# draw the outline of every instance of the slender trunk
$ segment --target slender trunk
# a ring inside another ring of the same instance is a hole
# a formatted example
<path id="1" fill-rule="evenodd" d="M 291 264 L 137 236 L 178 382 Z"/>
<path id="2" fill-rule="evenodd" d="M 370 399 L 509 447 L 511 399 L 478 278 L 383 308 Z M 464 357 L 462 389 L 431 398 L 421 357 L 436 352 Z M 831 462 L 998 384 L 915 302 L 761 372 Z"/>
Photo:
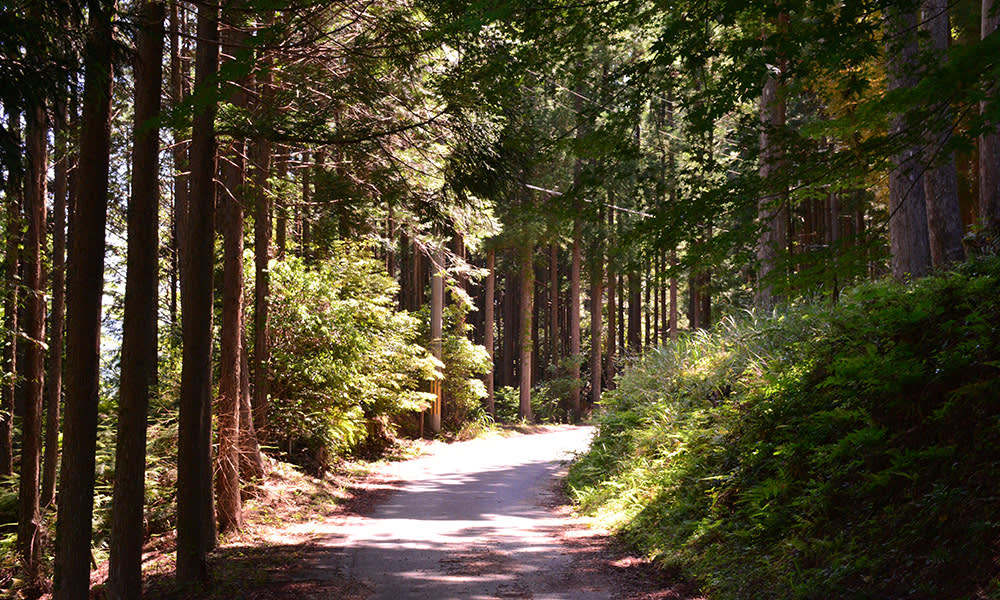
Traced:
<path id="1" fill-rule="evenodd" d="M 602 344 L 603 270 L 603 253 L 599 243 L 595 247 L 595 255 L 591 257 L 592 264 L 591 269 L 590 311 L 591 315 L 591 358 L 590 362 L 591 388 L 591 406 L 595 406 L 600 403 L 602 387 Z"/>
<path id="2" fill-rule="evenodd" d="M 988 131 L 979 137 L 979 219 L 984 227 L 995 232 L 1000 231 L 1000 133 L 997 129 L 998 123 L 992 122 Z M 1000 13 L 997 9 L 995 0 L 982 0 L 981 27 L 981 35 L 983 39 L 997 31 L 1000 20 Z M 998 85 L 994 81 L 989 90 L 989 98 L 980 102 L 980 111 L 984 116 L 987 112 L 989 103 L 997 101 L 996 95 L 998 90 Z"/>
<path id="3" fill-rule="evenodd" d="M 247 329 L 246 325 L 247 317 L 245 310 L 241 327 L 240 378 L 240 402 L 239 411 L 240 462 L 239 466 L 241 477 L 245 480 L 252 480 L 261 479 L 266 473 L 264 460 L 253 424 L 249 360 L 248 356 Z"/>
<path id="4" fill-rule="evenodd" d="M 761 153 L 759 175 L 766 185 L 771 186 L 772 192 L 761 197 L 758 203 L 758 219 L 761 228 L 757 250 L 758 268 L 756 303 L 759 308 L 770 310 L 780 299 L 774 289 L 774 280 L 779 277 L 778 268 L 781 254 L 788 244 L 790 238 L 787 226 L 788 220 L 788 199 L 784 189 L 773 191 L 778 186 L 771 180 L 776 175 L 781 176 L 784 153 L 779 146 L 778 137 L 786 122 L 786 109 L 783 86 L 779 81 L 779 76 L 771 73 L 766 80 L 760 100 L 760 113 L 761 129 L 759 142 Z"/>
<path id="5" fill-rule="evenodd" d="M 550 247 L 549 274 L 550 279 L 549 290 L 549 294 L 550 298 L 549 309 L 549 363 L 557 367 L 560 359 L 560 355 L 559 348 L 560 344 L 559 319 L 559 289 L 558 266 L 558 245 L 553 243 Z"/>
<path id="6" fill-rule="evenodd" d="M 63 103 L 57 109 L 57 128 L 54 138 L 56 142 L 56 158 L 53 197 L 53 236 L 51 281 L 52 291 L 52 302 L 49 341 L 49 356 L 48 385 L 45 415 L 45 444 L 40 505 L 47 508 L 54 501 L 59 455 L 59 426 L 62 397 L 63 347 L 65 308 L 66 207 L 68 196 L 68 170 L 69 160 L 65 141 L 66 125 L 66 111 Z"/>
<path id="7" fill-rule="evenodd" d="M 235 196 L 244 194 L 246 169 L 243 157 L 245 145 L 242 141 L 233 141 L 231 154 L 223 163 L 222 170 L 225 187 L 220 201 L 223 235 L 223 279 L 220 345 L 219 390 L 216 402 L 218 429 L 218 449 L 216 459 L 216 515 L 220 533 L 239 529 L 243 526 L 242 505 L 240 495 L 239 443 L 241 426 L 240 413 L 243 304 L 243 209 L 241 199 Z M 239 105 L 241 100 L 235 99 L 234 104 Z"/>
<path id="8" fill-rule="evenodd" d="M 24 246 L 23 278 L 26 293 L 24 335 L 25 344 L 24 359 L 24 410 L 22 425 L 17 543 L 18 551 L 28 583 L 34 585 L 38 582 L 41 553 L 40 540 L 41 525 L 39 499 L 40 468 L 42 444 L 42 420 L 44 393 L 45 294 L 46 290 L 43 262 L 43 248 L 45 244 L 47 151 L 47 129 L 45 107 L 39 106 L 28 110 L 26 134 L 28 168 L 25 179 L 24 212 L 27 225 Z"/>
<path id="9" fill-rule="evenodd" d="M 671 340 L 676 340 L 678 333 L 678 281 L 676 276 L 672 275 L 670 279 L 669 286 L 669 334 Z M 676 254 L 676 250 L 672 249 L 670 255 L 670 266 L 675 268 L 677 261 Z"/>
<path id="10" fill-rule="evenodd" d="M 131 202 L 128 208 L 128 246 L 119 403 L 108 588 L 110 599 L 127 600 L 139 598 L 142 592 L 141 560 L 144 537 L 143 517 L 148 404 L 156 391 L 158 350 L 157 339 L 158 280 L 159 130 L 152 124 L 160 112 L 160 90 L 162 78 L 163 24 L 165 10 L 162 0 L 149 0 L 143 4 L 137 44 L 138 50 L 135 63 L 134 136 Z"/>
<path id="11" fill-rule="evenodd" d="M 443 313 L 444 296 L 443 253 L 436 250 L 430 264 L 433 271 L 431 277 L 430 343 L 432 353 L 437 359 L 442 360 Z M 437 396 L 430 414 L 430 427 L 433 433 L 438 434 L 441 429 L 442 406 L 441 399 L 441 386 L 439 380 L 434 387 Z"/>
<path id="12" fill-rule="evenodd" d="M 582 221 L 577 217 L 574 221 L 574 227 L 570 283 L 570 296 L 568 308 L 571 363 L 570 377 L 573 383 L 570 392 L 570 408 L 574 422 L 579 421 L 581 414 L 580 391 L 579 381 L 581 368 L 581 346 L 580 319 L 581 273 L 582 253 L 581 249 L 582 227 Z"/>
<path id="13" fill-rule="evenodd" d="M 487 401 L 487 410 L 490 415 L 495 417 L 494 378 L 495 364 L 494 356 L 495 286 L 495 250 L 491 248 L 487 252 L 487 273 L 484 306 L 484 344 L 489 357 L 489 369 L 486 375 Z"/>
<path id="14" fill-rule="evenodd" d="M 890 200 L 889 204 L 890 214 L 889 221 L 892 274 L 898 281 L 910 277 L 922 277 L 928 273 L 931 259 L 928 236 L 926 206 L 920 161 L 921 155 L 920 148 L 908 139 L 907 131 L 912 124 L 904 113 L 893 117 L 890 127 L 890 135 L 896 139 L 899 146 L 892 158 L 894 166 L 889 176 Z M 919 19 L 918 10 L 888 6 L 885 12 L 888 84 L 890 90 L 913 87 L 917 84 L 915 72 L 918 60 L 917 29 Z"/>
<path id="15" fill-rule="evenodd" d="M 927 133 L 925 160 L 928 166 L 924 174 L 924 185 L 930 253 L 933 267 L 942 267 L 965 260 L 965 253 L 962 244 L 963 228 L 958 196 L 958 180 L 954 151 L 945 148 L 951 139 L 954 122 L 954 115 L 949 102 L 942 102 L 935 107 L 936 114 Z M 940 65 L 945 63 L 951 35 L 948 14 L 949 0 L 922 0 L 922 28 L 929 33 L 930 52 Z"/>
<path id="16" fill-rule="evenodd" d="M 504 276 L 504 291 L 502 299 L 503 321 L 503 337 L 501 346 L 502 352 L 500 386 L 513 386 L 515 382 L 515 367 L 517 363 L 517 342 L 519 329 L 517 323 L 519 291 L 517 280 L 509 270 Z"/>
<path id="17" fill-rule="evenodd" d="M 183 129 L 175 128 L 172 133 L 173 143 L 172 153 L 173 165 L 173 217 L 171 225 L 171 237 L 170 302 L 169 309 L 171 330 L 176 334 L 179 323 L 178 318 L 178 286 L 181 275 L 180 270 L 179 257 L 185 231 L 184 220 L 187 213 L 188 185 L 188 151 L 187 142 L 183 140 Z M 185 85 L 182 70 L 186 62 L 182 59 L 181 36 L 181 22 L 177 4 L 179 0 L 170 0 L 170 32 L 171 46 L 170 67 L 170 87 L 172 104 L 176 107 L 185 99 Z"/>
<path id="18" fill-rule="evenodd" d="M 642 289 L 641 280 L 641 276 L 636 267 L 631 267 L 627 276 L 628 288 L 628 336 L 627 340 L 629 351 L 633 354 L 639 354 L 641 351 L 641 313 L 642 303 L 641 293 Z"/>
<path id="19" fill-rule="evenodd" d="M 613 389 L 616 372 L 616 352 L 617 308 L 616 304 L 617 294 L 616 275 L 614 271 L 609 249 L 606 272 L 607 282 L 607 312 L 608 316 L 607 335 L 607 344 L 605 374 L 605 386 L 609 389 Z M 614 231 L 614 216 L 613 209 L 608 210 L 608 224 L 610 233 Z M 613 203 L 613 198 L 609 191 L 608 195 L 609 205 Z M 613 248 L 614 240 L 612 236 L 609 248 Z"/>
<path id="20" fill-rule="evenodd" d="M 89 15 L 89 34 L 85 52 L 85 76 L 78 170 L 78 192 L 70 223 L 69 236 L 70 246 L 67 294 L 66 351 L 67 372 L 63 437 L 63 459 L 60 469 L 54 567 L 54 600 L 86 600 L 89 594 L 91 537 L 99 392 L 101 304 L 103 293 L 106 209 L 108 188 L 112 87 L 112 3 L 92 0 L 88 3 Z"/>
<path id="21" fill-rule="evenodd" d="M 20 368 L 17 361 L 18 353 L 19 306 L 20 295 L 19 290 L 20 282 L 19 271 L 21 239 L 21 200 L 22 194 L 21 183 L 17 177 L 11 177 L 7 183 L 6 200 L 4 275 L 4 315 L 3 332 L 5 336 L 2 373 L 9 375 L 3 383 L 0 399 L 0 476 L 10 476 L 13 472 L 13 422 L 15 398 Z M 8 112 L 8 121 L 16 123 L 19 118 L 18 114 Z"/>
<path id="22" fill-rule="evenodd" d="M 271 230 L 271 207 L 270 196 L 266 186 L 271 164 L 271 151 L 270 142 L 262 139 L 255 142 L 256 157 L 254 194 L 254 263 L 255 267 L 254 316 L 255 347 L 253 371 L 254 377 L 253 395 L 254 426 L 257 433 L 266 437 L 269 390 L 268 367 L 270 360 L 269 353 L 269 269 Z M 271 83 L 265 80 L 265 85 Z"/>
<path id="23" fill-rule="evenodd" d="M 531 387 L 532 341 L 531 337 L 534 282 L 533 247 L 529 245 L 519 249 L 520 269 L 520 328 L 519 332 L 520 348 L 519 415 L 522 420 L 531 421 L 533 417 L 530 401 Z"/>
<path id="24" fill-rule="evenodd" d="M 207 552 L 215 546 L 216 533 L 212 502 L 211 416 L 212 388 L 212 288 L 214 224 L 216 145 L 214 127 L 216 105 L 211 101 L 195 114 L 192 127 L 190 191 L 181 264 L 183 272 L 181 296 L 183 352 L 178 427 L 177 520 L 177 551 L 176 576 L 179 582 L 207 581 Z M 195 87 L 213 95 L 219 58 L 218 27 L 219 5 L 210 3 L 199 5 Z"/>

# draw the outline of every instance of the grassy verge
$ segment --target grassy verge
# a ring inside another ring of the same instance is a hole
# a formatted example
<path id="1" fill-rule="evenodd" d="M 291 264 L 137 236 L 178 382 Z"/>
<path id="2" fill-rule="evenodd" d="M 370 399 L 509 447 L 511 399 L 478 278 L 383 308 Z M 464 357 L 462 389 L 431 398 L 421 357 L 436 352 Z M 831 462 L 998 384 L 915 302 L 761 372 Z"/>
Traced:
<path id="1" fill-rule="evenodd" d="M 581 507 L 617 530 L 663 564 L 692 575 L 713 599 L 849 598 L 971 598 L 1000 596 L 1000 303 L 1000 262 L 990 259 L 906 287 L 882 282 L 849 293 L 839 307 L 801 306 L 770 318 L 752 316 L 723 322 L 711 332 L 693 334 L 645 357 L 620 378 L 618 389 L 605 396 L 607 410 L 592 448 L 570 471 L 570 490 Z"/>

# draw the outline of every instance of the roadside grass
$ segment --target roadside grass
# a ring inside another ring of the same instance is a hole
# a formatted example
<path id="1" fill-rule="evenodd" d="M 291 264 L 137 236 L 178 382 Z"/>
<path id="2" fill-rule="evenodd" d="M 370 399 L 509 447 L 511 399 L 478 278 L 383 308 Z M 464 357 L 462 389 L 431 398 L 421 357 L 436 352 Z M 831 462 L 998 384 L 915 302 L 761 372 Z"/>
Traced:
<path id="1" fill-rule="evenodd" d="M 750 314 L 722 322 L 709 332 L 696 332 L 643 357 L 620 377 L 617 389 L 606 394 L 598 434 L 589 452 L 570 469 L 569 493 L 583 511 L 614 530 L 666 567 L 675 568 L 696 579 L 710 598 L 719 600 L 1000 598 L 1000 384 L 1000 261 L 986 258 L 904 287 L 887 281 L 863 286 L 846 294 L 838 308 L 806 304 L 769 315 Z"/>

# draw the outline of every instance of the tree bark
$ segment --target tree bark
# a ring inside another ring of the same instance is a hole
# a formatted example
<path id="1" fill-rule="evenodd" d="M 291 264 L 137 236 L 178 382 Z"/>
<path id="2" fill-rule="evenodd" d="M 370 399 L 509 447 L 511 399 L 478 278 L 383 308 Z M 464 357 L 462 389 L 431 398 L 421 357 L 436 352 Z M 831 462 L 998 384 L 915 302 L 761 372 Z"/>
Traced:
<path id="1" fill-rule="evenodd" d="M 989 123 L 990 130 L 979 137 L 979 218 L 983 227 L 993 231 L 995 236 L 1000 230 L 1000 133 L 997 129 L 998 123 Z M 997 31 L 1000 21 L 995 0 L 982 0 L 981 35 L 983 39 Z M 990 102 L 997 102 L 998 85 L 994 81 L 989 90 L 989 98 L 980 103 L 980 112 L 985 115 Z"/>
<path id="2" fill-rule="evenodd" d="M 241 426 L 240 412 L 243 303 L 243 206 L 237 195 L 245 192 L 245 163 L 243 159 L 245 143 L 234 140 L 228 159 L 224 161 L 222 169 L 225 186 L 220 203 L 222 213 L 223 245 L 223 281 L 220 344 L 220 377 L 217 401 L 218 451 L 216 458 L 216 508 L 219 531 L 224 532 L 241 529 L 243 525 L 242 505 L 240 495 L 239 443 Z M 241 100 L 234 100 L 234 104 L 240 105 Z"/>
<path id="3" fill-rule="evenodd" d="M 443 255 L 442 251 L 435 251 L 431 264 L 432 271 L 431 278 L 430 339 L 431 353 L 439 360 L 443 360 L 442 349 L 444 292 Z M 437 397 L 430 413 L 430 427 L 432 432 L 436 434 L 441 431 L 441 389 L 440 382 L 436 382 Z"/>
<path id="4" fill-rule="evenodd" d="M 128 208 L 128 248 L 115 471 L 112 513 L 108 590 L 111 600 L 130 600 L 140 598 L 142 593 L 141 561 L 145 527 L 143 517 L 148 405 L 156 391 L 158 351 L 157 336 L 158 291 L 159 131 L 153 124 L 159 113 L 165 10 L 162 0 L 147 0 L 142 7 L 135 65 L 134 136 L 131 201 Z"/>
<path id="5" fill-rule="evenodd" d="M 607 342 L 605 374 L 605 388 L 613 389 L 616 370 L 616 351 L 617 311 L 616 301 L 617 295 L 616 276 L 611 258 L 611 253 L 609 248 L 606 271 L 607 283 L 607 312 L 608 316 L 607 333 Z M 608 220 L 610 247 L 613 247 L 614 217 L 613 209 L 608 210 Z M 609 190 L 608 195 L 609 206 L 613 204 L 613 198 Z"/>
<path id="6" fill-rule="evenodd" d="M 495 417 L 494 377 L 495 367 L 494 333 L 495 309 L 495 250 L 491 248 L 487 252 L 487 272 L 484 308 L 484 344 L 489 357 L 489 369 L 486 375 L 487 401 L 487 410 L 490 415 Z"/>
<path id="7" fill-rule="evenodd" d="M 255 347 L 254 356 L 254 394 L 253 398 L 254 416 L 254 427 L 257 433 L 266 437 L 267 427 L 267 414 L 269 402 L 269 389 L 268 366 L 270 361 L 269 354 L 269 270 L 271 231 L 271 202 L 267 187 L 267 180 L 271 166 L 271 151 L 270 142 L 260 139 L 255 142 L 256 155 L 254 197 L 254 261 L 255 269 L 254 314 Z M 263 85 L 268 85 L 270 81 L 265 81 Z"/>
<path id="8" fill-rule="evenodd" d="M 678 281 L 676 275 L 671 275 L 669 285 L 669 334 L 671 340 L 676 340 L 678 333 Z M 670 267 L 676 266 L 676 250 L 672 249 L 670 255 Z"/>
<path id="9" fill-rule="evenodd" d="M 909 277 L 922 277 L 928 273 L 931 260 L 928 236 L 926 206 L 920 161 L 921 149 L 907 139 L 907 131 L 913 124 L 908 122 L 907 114 L 893 116 L 890 126 L 890 136 L 897 139 L 899 146 L 892 158 L 894 167 L 889 176 L 890 200 L 889 228 L 890 232 L 891 272 L 896 279 L 903 280 Z M 918 59 L 917 32 L 919 17 L 917 10 L 888 6 L 885 11 L 887 69 L 889 90 L 913 87 L 916 83 L 915 73 Z"/>
<path id="10" fill-rule="evenodd" d="M 533 417 L 530 399 L 531 395 L 532 355 L 532 315 L 534 288 L 533 247 L 529 245 L 519 248 L 520 272 L 520 326 L 519 330 L 520 350 L 519 394 L 519 417 L 526 421 L 531 421 Z"/>
<path id="11" fill-rule="evenodd" d="M 958 181 L 954 150 L 945 149 L 950 140 L 954 123 L 954 115 L 949 103 L 945 102 L 934 106 L 935 115 L 928 130 L 925 157 L 927 168 L 924 174 L 924 185 L 929 243 L 932 265 L 937 268 L 965 260 L 965 253 L 962 245 L 963 227 L 958 197 Z M 948 0 L 922 0 L 922 26 L 929 34 L 930 53 L 940 66 L 945 63 L 951 36 L 949 25 Z"/>
<path id="12" fill-rule="evenodd" d="M 18 344 L 20 293 L 19 294 L 20 278 L 19 272 L 22 222 L 21 221 L 23 188 L 18 176 L 14 174 L 7 183 L 6 200 L 4 275 L 4 320 L 3 329 L 6 339 L 3 358 L 3 373 L 8 374 L 8 380 L 3 383 L 0 399 L 0 476 L 10 476 L 13 472 L 13 423 L 15 399 L 20 369 L 18 362 Z M 8 121 L 16 124 L 21 117 L 15 112 L 8 111 Z"/>
<path id="13" fill-rule="evenodd" d="M 570 375 L 572 382 L 569 401 L 573 422 L 579 421 L 581 416 L 580 388 L 581 340 L 580 326 L 581 276 L 582 250 L 581 252 L 582 220 L 577 216 L 574 220 L 574 226 L 570 282 L 570 296 L 568 308 L 571 364 Z"/>
<path id="14" fill-rule="evenodd" d="M 24 413 L 22 421 L 22 441 L 20 466 L 17 547 L 27 581 L 33 586 L 38 583 L 41 553 L 40 542 L 41 523 L 39 501 L 40 468 L 42 445 L 42 417 L 44 396 L 45 298 L 46 289 L 43 262 L 43 248 L 45 244 L 47 149 L 47 128 L 45 107 L 39 106 L 28 109 L 26 134 L 28 167 L 25 180 L 24 213 L 27 224 L 24 246 L 23 278 L 26 293 L 24 335 L 25 344 L 24 359 Z"/>
<path id="15" fill-rule="evenodd" d="M 176 578 L 182 583 L 208 580 L 207 552 L 214 547 L 216 538 L 212 490 L 211 429 L 212 377 L 212 287 L 214 224 L 216 145 L 214 127 L 216 105 L 211 101 L 195 114 L 192 127 L 190 191 L 181 258 L 182 278 L 181 303 L 183 352 L 178 426 L 177 545 Z M 198 40 L 196 54 L 195 86 L 213 96 L 219 61 L 218 4 L 206 3 L 198 7 Z"/>
<path id="16" fill-rule="evenodd" d="M 758 201 L 758 218 L 761 228 L 757 251 L 757 258 L 759 263 L 756 296 L 756 306 L 764 310 L 770 310 L 780 299 L 773 289 L 780 255 L 788 244 L 788 196 L 783 190 L 777 193 L 766 194 Z M 780 76 L 770 72 L 764 86 L 760 103 L 760 118 L 761 122 L 760 145 L 761 154 L 759 172 L 760 178 L 769 186 L 768 180 L 782 170 L 783 153 L 777 141 L 778 132 L 785 127 L 786 111 L 783 87 L 779 81 Z"/>
<path id="17" fill-rule="evenodd" d="M 602 389 L 602 341 L 603 275 L 603 252 L 599 244 L 595 244 L 595 254 L 591 258 L 592 263 L 591 270 L 590 310 L 591 314 L 591 358 L 590 362 L 591 388 L 591 407 L 600 404 Z"/>
<path id="18" fill-rule="evenodd" d="M 637 267 L 631 267 L 627 276 L 628 296 L 628 331 L 627 338 L 628 348 L 631 353 L 635 355 L 639 354 L 642 349 L 642 342 L 641 335 L 642 325 L 641 320 L 642 298 L 641 294 L 642 290 L 641 277 Z"/>
<path id="19" fill-rule="evenodd" d="M 45 415 L 45 442 L 40 503 L 41 507 L 48 507 L 55 499 L 55 493 L 59 453 L 59 432 L 62 391 L 65 309 L 66 208 L 68 197 L 68 173 L 69 161 L 66 141 L 66 110 L 63 102 L 57 108 L 55 143 L 56 164 L 54 169 L 52 267 L 51 273 L 52 303 L 49 337 L 49 357 L 48 380 Z"/>
<path id="20" fill-rule="evenodd" d="M 66 338 L 67 384 L 63 432 L 63 459 L 60 469 L 54 567 L 54 600 L 88 600 L 94 479 L 99 393 L 101 304 L 103 293 L 106 209 L 108 189 L 112 87 L 112 25 L 113 3 L 100 0 L 89 0 L 89 31 L 85 54 L 85 73 L 78 170 L 78 191 L 70 222 L 69 237 L 70 244 L 67 295 L 70 301 L 67 306 Z"/>
<path id="21" fill-rule="evenodd" d="M 176 334 L 178 323 L 177 313 L 178 303 L 177 291 L 180 278 L 179 254 L 183 242 L 182 238 L 186 229 L 183 222 L 187 213 L 188 197 L 188 152 L 187 143 L 182 140 L 183 132 L 179 127 L 172 131 L 173 137 L 172 157 L 173 161 L 173 216 L 171 227 L 170 309 L 169 307 L 171 330 Z M 178 0 L 170 0 L 170 29 L 171 45 L 170 68 L 170 87 L 172 104 L 176 107 L 185 99 L 185 86 L 182 74 L 183 62 L 181 44 L 181 23 L 177 5 Z"/>

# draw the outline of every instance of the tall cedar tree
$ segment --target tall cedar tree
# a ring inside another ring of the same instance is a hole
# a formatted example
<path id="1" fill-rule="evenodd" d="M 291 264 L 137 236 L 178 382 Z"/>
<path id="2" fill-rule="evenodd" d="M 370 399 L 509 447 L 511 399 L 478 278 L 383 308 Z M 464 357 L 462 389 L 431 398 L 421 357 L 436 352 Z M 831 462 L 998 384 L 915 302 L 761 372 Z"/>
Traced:
<path id="1" fill-rule="evenodd" d="M 177 552 L 176 577 L 179 582 L 205 581 L 208 577 L 207 554 L 216 544 L 212 486 L 211 431 L 212 379 L 212 289 L 214 226 L 216 143 L 214 124 L 216 112 L 216 79 L 219 63 L 219 4 L 209 2 L 199 5 L 197 21 L 198 36 L 195 71 L 195 94 L 203 94 L 207 100 L 193 117 L 190 156 L 190 190 L 181 248 L 182 362 L 178 430 L 177 518 Z"/>
<path id="2" fill-rule="evenodd" d="M 54 600 L 88 600 L 99 388 L 99 349 L 104 267 L 106 208 L 108 192 L 112 88 L 112 18 L 114 4 L 105 0 L 91 0 L 88 4 L 89 31 L 85 51 L 85 73 L 78 169 L 78 190 L 69 230 L 70 250 L 66 336 L 67 386 L 63 432 L 63 459 L 60 471 L 54 571 Z"/>
<path id="3" fill-rule="evenodd" d="M 949 102 L 941 102 L 933 105 L 934 116 L 930 121 L 925 153 L 927 166 L 924 175 L 924 187 L 928 224 L 929 248 L 933 266 L 940 267 L 965 260 L 964 249 L 962 245 L 963 229 L 958 196 L 958 182 L 955 153 L 948 148 L 954 124 L 953 113 Z M 944 63 L 949 46 L 951 34 L 949 26 L 949 0 L 923 0 L 922 5 L 922 26 L 928 34 L 928 52 L 933 67 Z"/>
<path id="4" fill-rule="evenodd" d="M 141 561 L 145 527 L 143 517 L 147 427 L 146 423 L 150 399 L 156 393 L 158 349 L 157 345 L 159 188 L 159 131 L 155 121 L 160 111 L 165 8 L 162 0 L 150 0 L 142 4 L 134 68 L 134 107 L 132 169 L 132 192 L 127 215 L 128 238 L 126 284 L 123 320 L 122 353 L 110 546 L 108 593 L 111 600 L 131 600 L 140 598 L 142 593 Z"/>
<path id="5" fill-rule="evenodd" d="M 534 270 L 533 261 L 534 247 L 529 243 L 525 243 L 518 251 L 520 266 L 520 327 L 518 333 L 520 348 L 519 371 L 519 418 L 528 421 L 532 420 L 532 408 L 530 403 L 532 367 L 532 321 L 534 297 Z"/>
<path id="6" fill-rule="evenodd" d="M 25 289 L 25 322 L 23 331 L 26 344 L 24 354 L 24 409 L 22 425 L 17 546 L 27 580 L 31 584 L 37 583 L 41 555 L 39 495 L 44 387 L 45 292 L 46 288 L 43 265 L 43 249 L 45 238 L 46 208 L 47 138 L 46 112 L 44 106 L 36 106 L 27 110 L 27 153 L 28 167 L 25 180 L 24 215 L 27 223 L 24 247 L 23 277 Z"/>
<path id="7" fill-rule="evenodd" d="M 53 224 L 51 270 L 52 301 L 49 334 L 49 360 L 45 417 L 45 436 L 41 496 L 40 505 L 47 508 L 55 499 L 59 442 L 59 426 L 62 395 L 63 358 L 65 322 L 65 266 L 66 244 L 66 213 L 69 190 L 69 162 L 67 137 L 66 106 L 64 101 L 57 101 L 54 136 L 55 142 L 55 159 L 53 193 Z"/>
<path id="8" fill-rule="evenodd" d="M 992 129 L 982 134 L 979 139 L 979 217 L 982 224 L 995 232 L 1000 231 L 1000 133 L 996 129 L 998 123 L 988 123 Z M 1000 23 L 1000 11 L 995 0 L 982 0 L 981 27 L 981 37 L 984 38 L 996 32 Z M 990 98 L 981 102 L 980 109 L 982 113 L 986 112 L 988 102 L 997 102 L 998 83 L 994 81 L 989 88 Z"/>
<path id="9" fill-rule="evenodd" d="M 929 271 L 930 259 L 925 198 L 921 164 L 921 149 L 909 139 L 908 129 L 912 124 L 905 113 L 893 117 L 889 132 L 897 145 L 892 158 L 894 167 L 889 174 L 890 210 L 889 225 L 892 275 L 899 280 L 926 275 Z M 909 88 L 915 86 L 918 58 L 917 30 L 920 12 L 915 8 L 888 5 L 885 11 L 886 47 L 888 83 L 889 90 Z"/>

